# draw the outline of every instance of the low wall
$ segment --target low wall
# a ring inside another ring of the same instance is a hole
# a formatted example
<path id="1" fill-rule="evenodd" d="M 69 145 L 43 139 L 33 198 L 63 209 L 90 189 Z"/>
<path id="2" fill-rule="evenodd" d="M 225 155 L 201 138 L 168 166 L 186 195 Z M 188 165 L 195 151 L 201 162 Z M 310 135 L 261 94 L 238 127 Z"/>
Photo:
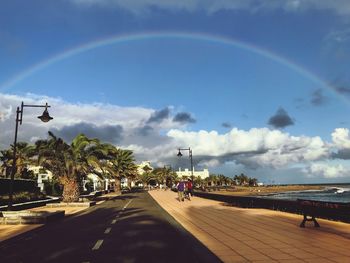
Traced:
<path id="1" fill-rule="evenodd" d="M 18 224 L 43 224 L 48 223 L 64 218 L 65 212 L 64 210 L 60 211 L 49 212 L 45 211 L 6 211 L 0 212 L 0 224 L 5 224 L 9 225 Z"/>
<path id="2" fill-rule="evenodd" d="M 58 197 L 53 199 L 49 198 L 51 199 L 40 200 L 27 202 L 24 203 L 14 204 L 13 203 L 12 210 L 16 211 L 33 208 L 37 207 L 44 206 L 50 203 L 55 203 L 59 201 Z M 0 206 L 0 211 L 4 211 L 7 210 L 8 206 L 6 205 L 2 206 Z"/>
<path id="3" fill-rule="evenodd" d="M 45 205 L 48 207 L 68 207 L 66 206 L 75 207 L 90 207 L 96 205 L 96 202 L 94 201 L 90 201 L 88 202 L 70 202 L 66 203 L 64 202 L 56 203 L 52 203 Z"/>

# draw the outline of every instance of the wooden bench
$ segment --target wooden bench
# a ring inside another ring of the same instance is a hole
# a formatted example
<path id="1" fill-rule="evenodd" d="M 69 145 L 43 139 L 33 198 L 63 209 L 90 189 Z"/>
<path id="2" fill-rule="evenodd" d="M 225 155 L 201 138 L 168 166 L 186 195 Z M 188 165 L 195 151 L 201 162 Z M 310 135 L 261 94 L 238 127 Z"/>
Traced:
<path id="1" fill-rule="evenodd" d="M 297 199 L 298 206 L 299 210 L 303 215 L 303 220 L 300 225 L 300 227 L 304 228 L 307 221 L 310 221 L 314 222 L 314 227 L 320 227 L 320 226 L 316 219 L 317 217 L 320 218 L 339 220 L 350 219 L 350 203 L 319 201 L 311 200 Z"/>

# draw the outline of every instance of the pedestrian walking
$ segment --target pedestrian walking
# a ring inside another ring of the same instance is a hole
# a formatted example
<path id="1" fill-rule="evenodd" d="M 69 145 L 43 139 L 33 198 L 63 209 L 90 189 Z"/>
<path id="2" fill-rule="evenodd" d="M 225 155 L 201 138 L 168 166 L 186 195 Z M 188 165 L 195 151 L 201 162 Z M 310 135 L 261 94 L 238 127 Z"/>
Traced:
<path id="1" fill-rule="evenodd" d="M 178 197 L 180 202 L 183 201 L 184 201 L 184 197 L 185 185 L 184 181 L 179 181 L 179 183 L 177 185 Z"/>

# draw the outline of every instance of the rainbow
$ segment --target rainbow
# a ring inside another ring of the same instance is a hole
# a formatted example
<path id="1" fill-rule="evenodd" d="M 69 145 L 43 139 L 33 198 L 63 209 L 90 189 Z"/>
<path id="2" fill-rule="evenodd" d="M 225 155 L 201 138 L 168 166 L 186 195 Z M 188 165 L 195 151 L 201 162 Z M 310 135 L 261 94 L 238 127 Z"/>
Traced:
<path id="1" fill-rule="evenodd" d="M 150 32 L 146 33 L 140 33 L 114 36 L 90 42 L 67 50 L 38 63 L 23 71 L 17 74 L 13 77 L 3 83 L 0 84 L 0 91 L 9 89 L 33 74 L 57 62 L 67 59 L 71 57 L 94 49 L 126 42 L 153 39 L 179 39 L 210 42 L 225 45 L 231 46 L 254 53 L 281 64 L 300 74 L 306 78 L 323 87 L 327 88 L 347 102 L 345 97 L 343 96 L 323 80 L 314 74 L 297 64 L 285 58 L 265 49 L 240 41 L 220 36 L 197 33 L 175 32 Z"/>

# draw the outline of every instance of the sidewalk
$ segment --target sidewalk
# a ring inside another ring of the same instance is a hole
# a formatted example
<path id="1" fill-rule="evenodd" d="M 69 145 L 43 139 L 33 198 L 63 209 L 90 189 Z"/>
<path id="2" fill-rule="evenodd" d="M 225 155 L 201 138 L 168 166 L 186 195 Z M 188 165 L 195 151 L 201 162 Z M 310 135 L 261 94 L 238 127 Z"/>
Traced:
<path id="1" fill-rule="evenodd" d="M 311 224 L 304 228 L 299 227 L 303 216 L 263 209 L 246 209 L 228 206 L 216 201 L 195 197 L 190 201 L 181 202 L 177 201 L 177 193 L 170 191 L 155 190 L 148 193 L 173 217 L 222 260 L 226 262 L 320 262 L 350 262 L 350 224 L 323 220 L 318 220 L 321 226 L 320 228 L 314 228 Z"/>
<path id="2" fill-rule="evenodd" d="M 1 225 L 0 223 L 0 242 L 15 236 L 34 229 L 43 226 L 42 224 L 19 225 Z M 89 207 L 72 207 L 68 206 L 64 207 L 49 207 L 41 206 L 43 207 L 38 207 L 27 210 L 34 211 L 47 211 L 51 212 L 61 210 L 65 210 L 65 216 L 69 216 L 75 214 L 88 208 Z M 119 192 L 118 194 L 111 192 L 113 193 L 110 193 L 100 197 L 99 199 L 103 199 L 104 200 L 97 201 L 96 204 L 97 205 L 101 203 L 110 198 L 112 198 L 119 195 Z"/>

